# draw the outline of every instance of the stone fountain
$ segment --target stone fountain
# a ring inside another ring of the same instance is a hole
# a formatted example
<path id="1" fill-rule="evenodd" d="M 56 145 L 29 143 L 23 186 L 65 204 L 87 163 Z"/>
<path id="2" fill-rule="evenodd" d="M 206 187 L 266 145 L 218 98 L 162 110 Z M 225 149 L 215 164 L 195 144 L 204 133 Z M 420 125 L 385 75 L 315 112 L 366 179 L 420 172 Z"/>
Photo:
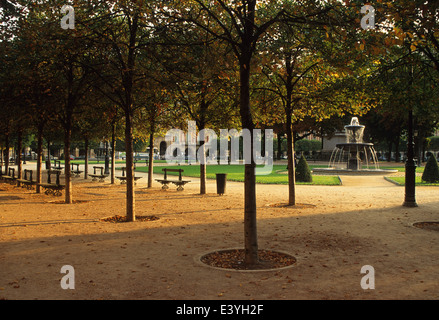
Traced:
<path id="1" fill-rule="evenodd" d="M 365 126 L 360 124 L 357 117 L 353 117 L 350 124 L 345 126 L 346 142 L 337 144 L 332 153 L 328 168 L 313 169 L 314 172 L 336 173 L 373 174 L 384 174 L 397 172 L 397 170 L 383 170 L 379 168 L 379 166 L 376 152 L 372 143 L 367 143 L 363 141 L 363 138 Z"/>

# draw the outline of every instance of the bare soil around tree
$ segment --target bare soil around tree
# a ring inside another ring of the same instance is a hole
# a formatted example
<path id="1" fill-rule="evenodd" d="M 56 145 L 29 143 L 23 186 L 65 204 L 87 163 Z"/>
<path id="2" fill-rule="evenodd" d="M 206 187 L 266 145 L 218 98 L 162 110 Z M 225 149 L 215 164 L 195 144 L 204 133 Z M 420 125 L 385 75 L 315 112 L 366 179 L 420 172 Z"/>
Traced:
<path id="1" fill-rule="evenodd" d="M 207 195 L 199 195 L 199 182 L 195 179 L 180 193 L 172 186 L 164 192 L 157 183 L 151 190 L 146 188 L 146 179 L 139 180 L 136 189 L 136 214 L 143 218 L 136 222 L 110 221 L 125 215 L 125 185 L 93 182 L 78 178 L 74 179 L 73 198 L 75 202 L 70 205 L 62 204 L 62 199 L 0 183 L 0 299 L 80 299 L 221 300 L 360 299 L 439 299 L 439 231 L 415 227 L 416 222 L 439 221 L 439 199 L 437 187 L 424 187 L 416 189 L 419 208 L 403 208 L 404 189 L 376 176 L 368 177 L 341 176 L 343 186 L 297 186 L 297 207 L 283 206 L 288 198 L 288 187 L 281 185 L 257 185 L 257 192 L 259 249 L 287 253 L 295 258 L 295 262 L 290 268 L 252 271 L 215 268 L 200 262 L 201 257 L 216 251 L 242 248 L 244 241 L 243 213 L 244 209 L 244 183 L 227 181 L 226 195 L 217 196 L 215 181 L 207 181 Z M 60 269 L 66 265 L 73 266 L 75 273 L 75 290 L 63 290 L 60 284 L 64 275 Z M 375 271 L 375 290 L 363 290 L 361 268 L 366 265 L 372 266 Z"/>

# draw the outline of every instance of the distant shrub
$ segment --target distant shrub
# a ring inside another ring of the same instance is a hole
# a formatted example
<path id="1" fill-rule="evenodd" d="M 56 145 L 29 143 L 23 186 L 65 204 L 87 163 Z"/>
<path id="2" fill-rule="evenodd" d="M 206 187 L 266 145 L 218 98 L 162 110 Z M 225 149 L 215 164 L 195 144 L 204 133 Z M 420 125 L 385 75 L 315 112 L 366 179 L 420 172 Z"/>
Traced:
<path id="1" fill-rule="evenodd" d="M 295 175 L 296 181 L 301 182 L 312 182 L 312 176 L 311 171 L 305 158 L 302 153 L 302 155 L 297 165 Z"/>
<path id="2" fill-rule="evenodd" d="M 431 154 L 428 160 L 424 169 L 424 172 L 422 176 L 422 180 L 426 182 L 432 183 L 439 182 L 439 168 L 438 163 L 436 157 L 432 154 Z"/>
<path id="3" fill-rule="evenodd" d="M 428 142 L 427 149 L 437 151 L 439 150 L 439 136 L 435 136 L 427 138 L 427 144 Z"/>
<path id="4" fill-rule="evenodd" d="M 301 152 L 308 152 L 308 154 L 311 152 L 316 152 L 321 150 L 322 149 L 322 145 L 321 141 L 315 140 L 310 140 L 305 139 L 297 141 L 296 140 L 295 147 L 295 151 L 300 153 Z"/>

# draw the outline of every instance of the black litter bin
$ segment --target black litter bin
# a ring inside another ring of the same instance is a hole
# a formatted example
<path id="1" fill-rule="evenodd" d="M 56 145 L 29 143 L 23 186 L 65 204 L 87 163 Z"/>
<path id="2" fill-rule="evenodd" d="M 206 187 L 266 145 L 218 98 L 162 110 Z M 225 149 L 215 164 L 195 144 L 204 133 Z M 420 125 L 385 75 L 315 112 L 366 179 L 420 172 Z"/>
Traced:
<path id="1" fill-rule="evenodd" d="M 45 162 L 46 166 L 46 170 L 50 170 L 51 168 L 51 161 L 50 160 L 46 160 Z"/>
<path id="2" fill-rule="evenodd" d="M 226 186 L 227 174 L 216 174 L 217 190 L 217 194 L 221 195 L 225 194 L 226 188 Z"/>

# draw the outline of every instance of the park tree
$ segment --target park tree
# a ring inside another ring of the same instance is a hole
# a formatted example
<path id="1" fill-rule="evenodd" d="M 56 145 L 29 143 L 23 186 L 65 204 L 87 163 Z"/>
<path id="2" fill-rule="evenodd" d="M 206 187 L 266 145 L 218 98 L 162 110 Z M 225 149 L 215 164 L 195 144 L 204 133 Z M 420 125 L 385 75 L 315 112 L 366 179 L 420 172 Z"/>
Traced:
<path id="1" fill-rule="evenodd" d="M 213 1 L 195 0 L 190 3 L 183 2 L 175 3 L 175 7 L 178 11 L 173 15 L 178 19 L 199 27 L 207 32 L 215 39 L 229 43 L 238 63 L 240 87 L 240 101 L 239 106 L 242 128 L 248 130 L 252 133 L 255 128 L 254 115 L 250 98 L 250 80 L 254 65 L 254 57 L 260 49 L 259 45 L 264 34 L 270 31 L 275 24 L 282 21 L 287 21 L 293 25 L 307 25 L 311 27 L 335 20 L 337 6 L 343 7 L 341 3 L 333 2 L 307 1 L 303 4 L 295 7 L 293 1 L 260 1 L 254 0 L 233 2 L 229 1 Z M 251 148 L 252 160 L 245 165 L 245 191 L 244 226 L 245 260 L 246 265 L 253 265 L 258 263 L 257 218 L 256 214 L 255 163 L 253 156 L 253 143 Z"/>
<path id="2" fill-rule="evenodd" d="M 145 114 L 146 123 L 148 124 L 148 128 L 146 129 L 149 134 L 149 150 L 148 159 L 149 157 L 148 166 L 148 188 L 152 188 L 153 182 L 154 155 L 154 147 L 155 135 L 160 132 L 160 123 L 161 121 L 160 116 L 163 115 L 164 108 L 166 103 L 166 99 L 164 95 L 167 92 L 163 89 L 162 89 L 150 96 L 144 110 Z M 153 88 L 152 86 L 149 88 Z"/>
<path id="3" fill-rule="evenodd" d="M 9 164 L 9 158 L 10 140 L 13 117 L 11 106 L 12 106 L 12 102 L 11 95 L 12 97 L 13 87 L 11 82 L 7 81 L 8 77 L 8 68 L 12 63 L 12 59 L 8 59 L 10 54 L 10 50 L 11 44 L 4 41 L 0 43 L 0 52 L 4 58 L 4 62 L 0 66 L 0 79 L 2 84 L 3 84 L 0 88 L 0 104 L 2 109 L 0 125 L 0 141 L 2 156 L 2 163 L 4 163 L 4 170 L 7 175 Z"/>
<path id="4" fill-rule="evenodd" d="M 378 107 L 370 112 L 366 119 L 374 142 L 386 141 L 389 149 L 388 155 L 389 159 L 394 145 L 397 157 L 400 149 L 399 142 L 406 132 L 409 110 L 413 112 L 415 119 L 415 128 L 417 132 L 416 143 L 420 160 L 422 151 L 427 142 L 427 138 L 432 135 L 438 124 L 439 117 L 437 96 L 438 97 L 437 74 L 431 66 L 429 60 L 422 52 L 414 51 L 402 45 L 396 45 L 389 48 L 389 54 L 380 57 L 378 61 L 379 66 L 374 71 L 368 83 L 369 90 L 379 92 L 380 96 Z"/>
<path id="5" fill-rule="evenodd" d="M 266 11 L 264 9 L 256 6 L 260 4 L 257 0 L 231 3 L 227 1 L 209 1 L 195 0 L 190 7 L 178 5 L 180 10 L 180 18 L 206 31 L 215 39 L 219 39 L 230 44 L 239 64 L 240 94 L 240 102 L 239 106 L 242 126 L 243 130 L 249 130 L 253 138 L 254 124 L 250 101 L 250 82 L 252 59 L 257 49 L 257 45 L 261 37 L 271 25 L 275 23 L 281 14 L 280 10 Z M 245 196 L 244 225 L 245 263 L 250 266 L 258 263 L 257 219 L 256 214 L 255 163 L 253 156 L 253 143 L 251 147 L 251 162 L 245 164 L 245 184 L 244 189 Z"/>
<path id="6" fill-rule="evenodd" d="M 170 127 L 174 124 L 174 116 L 180 116 L 175 113 L 170 96 L 172 96 L 168 90 L 162 85 L 161 81 L 153 81 L 155 82 L 148 81 L 148 94 L 144 94 L 145 101 L 144 106 L 141 110 L 141 118 L 142 120 L 140 126 L 141 130 L 149 135 L 148 178 L 148 188 L 152 188 L 153 184 L 154 158 L 154 144 L 156 135 L 161 135 Z"/>
<path id="7" fill-rule="evenodd" d="M 33 68 L 32 61 L 32 53 L 24 54 L 29 51 L 29 46 L 18 37 L 2 39 L 0 48 L 3 61 L 0 71 L 0 75 L 2 86 L 0 90 L 0 99 L 2 106 L 2 120 L 1 125 L 3 130 L 6 149 L 8 150 L 13 146 L 16 151 L 14 156 L 15 164 L 18 166 L 16 176 L 21 180 L 22 174 L 22 152 L 27 138 L 31 133 L 36 115 L 34 106 L 35 100 L 41 98 L 44 94 L 38 78 L 36 76 L 37 71 Z M 5 168 L 7 172 L 9 164 L 9 157 L 5 158 Z M 15 35 L 19 34 L 14 26 Z"/>
<path id="8" fill-rule="evenodd" d="M 77 22 L 83 24 L 90 33 L 90 39 L 101 48 L 101 52 L 105 54 L 103 58 L 106 62 L 105 66 L 95 70 L 100 78 L 105 84 L 101 90 L 105 95 L 119 107 L 122 112 L 125 122 L 125 132 L 124 136 L 126 156 L 126 186 L 127 190 L 126 213 L 128 221 L 135 221 L 134 165 L 133 146 L 134 129 L 136 118 L 136 114 L 142 106 L 136 99 L 136 94 L 140 81 L 145 75 L 138 64 L 140 53 L 154 43 L 154 31 L 159 22 L 156 18 L 157 6 L 164 5 L 157 1 L 139 2 L 114 1 L 99 2 L 93 6 L 89 6 L 89 18 Z"/>
<path id="9" fill-rule="evenodd" d="M 309 47 L 309 38 L 307 39 L 302 29 L 285 24 L 279 24 L 276 29 L 272 34 L 266 34 L 267 38 L 264 42 L 267 52 L 260 63 L 261 75 L 269 82 L 262 86 L 263 90 L 268 90 L 277 97 L 279 104 L 272 104 L 273 107 L 271 112 L 262 112 L 271 122 L 274 117 L 284 125 L 284 129 L 287 139 L 287 151 L 289 191 L 288 204 L 294 206 L 296 202 L 295 162 L 293 122 L 303 119 L 306 111 L 311 111 L 313 107 L 300 108 L 306 104 L 299 104 L 305 97 L 309 97 L 312 91 L 311 86 L 315 87 L 314 82 L 316 78 L 311 75 L 311 71 L 319 65 L 320 58 L 316 58 L 307 48 Z"/>
<path id="10" fill-rule="evenodd" d="M 81 106 L 84 95 L 90 92 L 91 87 L 89 82 L 91 73 L 91 69 L 87 67 L 91 63 L 88 49 L 84 44 L 84 39 L 78 34 L 61 34 L 61 41 L 62 46 L 57 49 L 61 52 L 67 52 L 60 56 L 58 55 L 59 60 L 55 62 L 53 71 L 59 76 L 60 84 L 56 89 L 56 93 L 60 98 L 62 109 L 58 110 L 57 115 L 57 120 L 61 123 L 64 130 L 64 150 L 65 172 L 65 181 L 66 185 L 65 196 L 65 203 L 72 203 L 72 188 L 70 160 L 72 131 L 76 113 Z M 62 71 L 57 73 L 55 70 Z"/>
<path id="11" fill-rule="evenodd" d="M 350 22 L 349 18 L 352 14 L 352 8 L 346 8 L 346 23 L 336 22 L 337 27 L 322 23 L 311 28 L 307 25 L 294 25 L 288 21 L 284 21 L 276 26 L 271 33 L 266 34 L 263 42 L 265 53 L 260 59 L 260 75 L 258 79 L 260 90 L 269 92 L 278 98 L 260 113 L 268 123 L 275 121 L 282 126 L 287 138 L 287 148 L 289 192 L 288 204 L 294 206 L 296 202 L 295 163 L 294 145 L 296 140 L 304 137 L 308 134 L 319 132 L 322 121 L 333 116 L 340 116 L 348 113 L 360 115 L 372 107 L 372 100 L 363 87 L 365 82 L 361 72 L 369 65 L 363 61 L 362 49 L 354 47 L 357 40 L 364 37 L 361 31 L 351 36 L 346 30 L 350 28 L 358 30 L 360 26 Z M 351 43 L 350 49 L 346 51 L 346 41 Z M 309 131 L 300 136 L 298 131 Z M 336 54 L 344 50 L 341 55 Z"/>
<path id="12" fill-rule="evenodd" d="M 158 60 L 167 76 L 166 85 L 173 94 L 174 99 L 183 114 L 183 119 L 194 122 L 200 138 L 200 144 L 198 149 L 188 150 L 189 161 L 195 161 L 198 153 L 200 165 L 200 194 L 206 194 L 206 152 L 205 145 L 207 141 L 207 136 L 202 136 L 207 129 L 218 130 L 233 124 L 233 114 L 237 115 L 232 108 L 237 104 L 229 102 L 236 96 L 236 84 L 232 79 L 234 74 L 233 67 L 233 58 L 227 45 L 212 41 L 210 34 L 203 30 L 195 27 L 189 28 L 183 24 L 174 24 L 175 31 L 166 33 L 162 40 L 166 53 L 162 50 Z M 224 104 L 226 95 L 230 99 Z"/>
<path id="13" fill-rule="evenodd" d="M 372 61 L 376 61 L 378 65 L 371 73 L 376 81 L 376 74 L 388 79 L 392 77 L 396 82 L 383 81 L 377 80 L 383 86 L 379 88 L 373 84 L 369 84 L 369 88 L 383 92 L 383 98 L 379 108 L 384 110 L 378 112 L 380 116 L 385 116 L 385 122 L 391 124 L 402 120 L 402 127 L 406 127 L 407 118 L 410 112 L 414 113 L 418 133 L 417 142 L 418 151 L 422 149 L 421 145 L 425 145 L 425 139 L 437 123 L 435 103 L 432 103 L 433 92 L 436 88 L 435 80 L 430 80 L 439 71 L 439 29 L 437 17 L 439 5 L 436 1 L 378 1 L 372 2 L 379 20 L 375 28 L 363 42 L 358 43 Z M 386 100 L 385 94 L 392 93 L 393 97 Z M 396 130 L 403 135 L 405 130 Z M 396 129 L 389 124 L 391 130 Z M 396 140 L 388 144 L 396 144 Z M 429 110 L 424 109 L 429 104 Z M 423 116 L 429 114 L 428 118 Z M 390 105 L 394 105 L 393 109 Z"/>
<path id="14" fill-rule="evenodd" d="M 39 45 L 40 39 L 33 40 L 34 34 L 32 29 L 22 24 L 20 29 L 16 33 L 18 45 L 16 60 L 17 80 L 16 85 L 20 89 L 19 98 L 24 104 L 22 109 L 30 118 L 31 124 L 29 125 L 36 133 L 36 150 L 37 156 L 36 179 L 36 192 L 40 193 L 41 189 L 43 166 L 43 151 L 44 135 L 50 132 L 59 130 L 55 115 L 56 107 L 59 102 L 54 94 L 57 84 L 57 80 L 50 67 L 48 56 L 44 46 Z M 48 145 L 48 155 L 50 160 L 50 147 Z M 57 131 L 56 135 L 60 136 Z"/>
<path id="15" fill-rule="evenodd" d="M 92 143 L 111 140 L 112 145 L 111 148 L 112 152 L 111 157 L 111 183 L 114 184 L 114 167 L 114 150 L 113 141 L 115 141 L 117 137 L 120 137 L 120 130 L 116 132 L 117 124 L 121 127 L 120 120 L 121 117 L 117 107 L 99 93 L 97 89 L 96 89 L 85 97 L 83 102 L 84 106 L 78 114 L 74 124 L 73 131 L 77 142 L 81 141 L 80 145 L 83 146 L 85 156 L 84 179 L 88 179 L 89 150 Z M 95 80 L 93 87 L 99 86 L 100 82 Z"/>
<path id="16" fill-rule="evenodd" d="M 145 47 L 140 53 L 138 61 L 139 76 L 138 85 L 138 89 L 136 92 L 137 102 L 139 106 L 139 118 L 137 122 L 137 128 L 136 132 L 142 133 L 142 137 L 144 141 L 148 140 L 149 149 L 148 174 L 148 188 L 152 188 L 153 184 L 154 156 L 154 149 L 155 137 L 162 135 L 171 127 L 183 127 L 183 117 L 181 111 L 175 108 L 175 101 L 173 91 L 173 83 L 168 74 L 165 67 L 170 52 L 175 54 L 179 46 L 173 47 L 175 43 L 169 39 L 169 29 L 158 26 L 158 30 L 154 37 L 154 41 L 157 45 Z M 171 54 L 171 56 L 180 58 L 180 56 Z"/>
<path id="17" fill-rule="evenodd" d="M 16 36 L 24 45 L 22 49 L 27 48 L 30 52 L 35 51 L 39 54 L 31 54 L 25 59 L 30 67 L 39 68 L 39 72 L 32 72 L 35 76 L 33 80 L 42 83 L 46 80 L 48 84 L 44 94 L 50 94 L 52 99 L 53 113 L 63 129 L 64 138 L 65 176 L 66 187 L 65 198 L 66 203 L 72 203 L 72 186 L 70 172 L 70 150 L 72 129 L 75 116 L 81 106 L 81 101 L 88 91 L 90 70 L 86 67 L 90 62 L 92 52 L 88 42 L 84 38 L 84 30 L 79 28 L 75 30 L 63 30 L 59 23 L 61 19 L 61 1 L 47 1 L 39 3 L 30 3 L 23 1 L 17 1 L 17 7 L 22 9 L 21 14 L 18 19 Z M 27 51 L 22 50 L 22 56 L 25 56 Z M 42 125 L 42 121 L 37 121 Z M 80 14 L 81 10 L 76 13 Z"/>

